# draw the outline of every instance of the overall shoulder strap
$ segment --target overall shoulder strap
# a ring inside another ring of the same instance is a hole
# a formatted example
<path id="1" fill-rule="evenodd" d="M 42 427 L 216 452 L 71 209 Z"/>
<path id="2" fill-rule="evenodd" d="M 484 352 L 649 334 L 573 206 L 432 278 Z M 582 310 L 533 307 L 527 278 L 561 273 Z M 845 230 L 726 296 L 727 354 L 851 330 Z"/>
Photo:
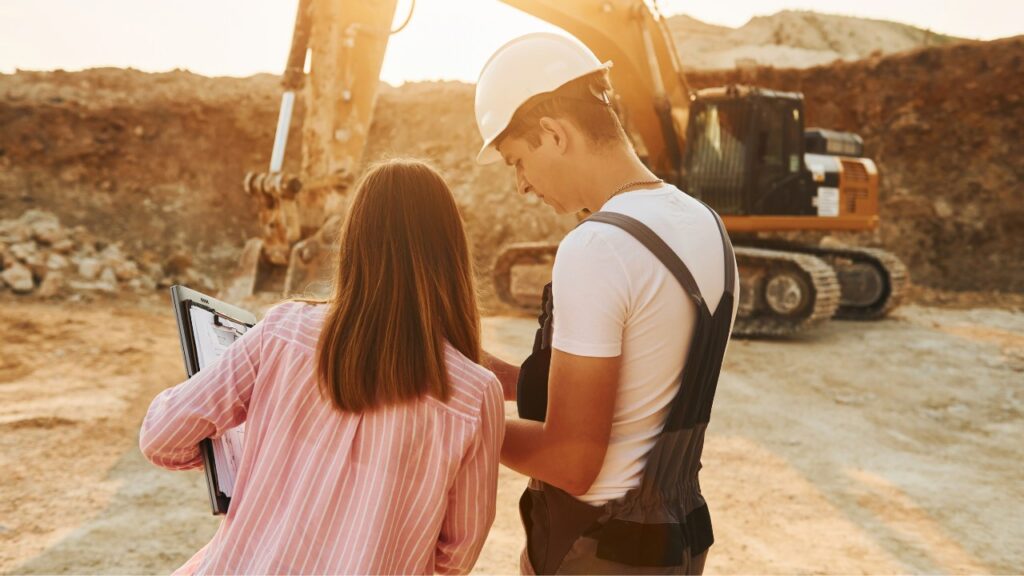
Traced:
<path id="1" fill-rule="evenodd" d="M 634 218 L 617 213 L 598 212 L 586 220 L 614 225 L 626 231 L 647 247 L 672 273 L 697 305 L 698 309 L 678 388 L 658 437 L 645 462 L 640 486 L 627 494 L 598 533 L 598 557 L 636 566 L 678 566 L 687 552 L 691 557 L 703 553 L 714 541 L 710 517 L 700 495 L 697 479 L 706 426 L 709 420 L 725 347 L 728 338 L 732 307 L 732 292 L 735 288 L 735 272 L 732 248 L 721 221 L 717 218 L 725 253 L 725 292 L 717 307 L 728 313 L 712 315 L 691 273 L 676 253 L 648 227 Z"/>
<path id="2" fill-rule="evenodd" d="M 603 223 L 619 227 L 634 237 L 640 242 L 665 265 L 698 307 L 706 307 L 703 297 L 695 280 L 688 268 L 674 251 L 650 228 L 638 220 L 623 214 L 612 212 L 598 212 L 579 223 L 594 222 Z"/>
<path id="3" fill-rule="evenodd" d="M 714 217 L 719 228 L 723 244 L 725 279 L 725 293 L 734 294 L 736 272 L 735 268 L 736 264 L 733 247 L 729 236 L 721 218 L 712 208 L 702 201 L 698 200 L 709 210 Z"/>

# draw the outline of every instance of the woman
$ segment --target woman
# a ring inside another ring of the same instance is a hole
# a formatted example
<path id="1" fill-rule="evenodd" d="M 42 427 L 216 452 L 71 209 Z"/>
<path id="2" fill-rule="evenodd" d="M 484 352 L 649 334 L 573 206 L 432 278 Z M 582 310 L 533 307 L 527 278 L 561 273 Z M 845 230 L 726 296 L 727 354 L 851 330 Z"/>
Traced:
<path id="1" fill-rule="evenodd" d="M 206 370 L 155 398 L 143 423 L 139 447 L 153 464 L 175 470 L 202 467 L 197 443 L 246 422 L 245 445 L 230 509 L 212 541 L 178 571 L 182 573 L 466 573 L 473 567 L 494 518 L 498 460 L 504 424 L 501 387 L 493 374 L 480 366 L 480 328 L 467 241 L 453 196 L 439 173 L 419 161 L 391 161 L 373 167 L 360 182 L 342 232 L 333 298 L 324 303 L 287 302 L 274 308 Z"/>

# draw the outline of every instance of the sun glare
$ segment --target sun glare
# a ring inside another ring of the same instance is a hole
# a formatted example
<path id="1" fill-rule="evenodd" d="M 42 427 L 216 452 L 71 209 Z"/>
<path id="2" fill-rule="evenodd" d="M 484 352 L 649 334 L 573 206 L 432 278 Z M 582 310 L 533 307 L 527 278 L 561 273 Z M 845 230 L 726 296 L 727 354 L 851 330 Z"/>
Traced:
<path id="1" fill-rule="evenodd" d="M 147 71 L 165 71 L 178 68 L 209 76 L 246 76 L 258 73 L 282 73 L 290 44 L 297 0 L 242 0 L 158 2 L 133 2 L 129 0 L 36 0 L 0 3 L 0 72 L 10 73 L 17 69 L 44 70 L 58 69 L 73 70 L 95 67 L 129 67 Z M 497 0 L 418 0 L 407 27 L 391 37 L 381 76 L 391 84 L 436 78 L 473 82 L 488 55 L 510 38 L 533 31 L 560 31 L 554 26 Z M 754 17 L 786 10 L 805 10 L 895 21 L 941 33 L 970 38 L 991 39 L 1024 33 L 1024 2 L 1013 0 L 953 0 L 892 2 L 888 0 L 864 0 L 854 5 L 844 0 L 737 0 L 726 3 L 696 2 L 692 0 L 661 0 L 656 3 L 665 15 L 684 13 L 711 24 L 738 28 Z M 398 0 L 395 15 L 396 26 L 407 18 L 413 0 Z"/>

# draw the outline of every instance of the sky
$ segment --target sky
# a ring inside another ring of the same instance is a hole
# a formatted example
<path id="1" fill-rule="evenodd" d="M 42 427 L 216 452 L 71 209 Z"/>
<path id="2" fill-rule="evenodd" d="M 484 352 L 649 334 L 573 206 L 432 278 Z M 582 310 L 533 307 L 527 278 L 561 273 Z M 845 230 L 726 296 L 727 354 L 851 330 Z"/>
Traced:
<path id="1" fill-rule="evenodd" d="M 156 72 L 179 68 L 210 76 L 245 76 L 257 73 L 282 73 L 288 52 L 297 0 L 0 0 L 0 74 L 20 70 L 76 70 L 104 66 L 127 67 Z M 531 31 L 557 30 L 550 25 L 495 0 L 418 0 L 410 26 L 391 38 L 380 77 L 391 84 L 420 80 L 451 79 L 472 82 L 490 54 L 509 39 Z M 786 8 L 896 21 L 956 36 L 985 40 L 1024 34 L 1024 0 L 777 0 L 659 0 L 658 4 L 665 15 L 684 13 L 709 23 L 739 27 L 755 16 L 772 14 Z M 412 0 L 398 0 L 395 22 L 403 20 Z"/>

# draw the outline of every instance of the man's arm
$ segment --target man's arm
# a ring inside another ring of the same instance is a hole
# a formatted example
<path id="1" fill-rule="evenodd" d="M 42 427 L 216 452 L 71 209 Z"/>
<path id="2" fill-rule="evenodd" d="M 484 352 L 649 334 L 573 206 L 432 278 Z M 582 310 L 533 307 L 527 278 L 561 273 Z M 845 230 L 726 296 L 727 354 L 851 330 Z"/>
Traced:
<path id="1" fill-rule="evenodd" d="M 490 370 L 495 374 L 502 386 L 504 400 L 509 401 L 515 401 L 517 398 L 517 384 L 520 370 L 519 366 L 513 365 L 506 362 L 482 349 L 481 362 L 484 367 Z"/>
<path id="2" fill-rule="evenodd" d="M 593 357 L 579 356 L 553 349 L 549 378 L 547 415 L 544 423 L 516 419 L 506 422 L 506 432 L 501 454 L 501 463 L 518 472 L 548 483 L 577 496 L 584 494 L 589 490 L 601 469 L 608 447 L 622 357 Z"/>

